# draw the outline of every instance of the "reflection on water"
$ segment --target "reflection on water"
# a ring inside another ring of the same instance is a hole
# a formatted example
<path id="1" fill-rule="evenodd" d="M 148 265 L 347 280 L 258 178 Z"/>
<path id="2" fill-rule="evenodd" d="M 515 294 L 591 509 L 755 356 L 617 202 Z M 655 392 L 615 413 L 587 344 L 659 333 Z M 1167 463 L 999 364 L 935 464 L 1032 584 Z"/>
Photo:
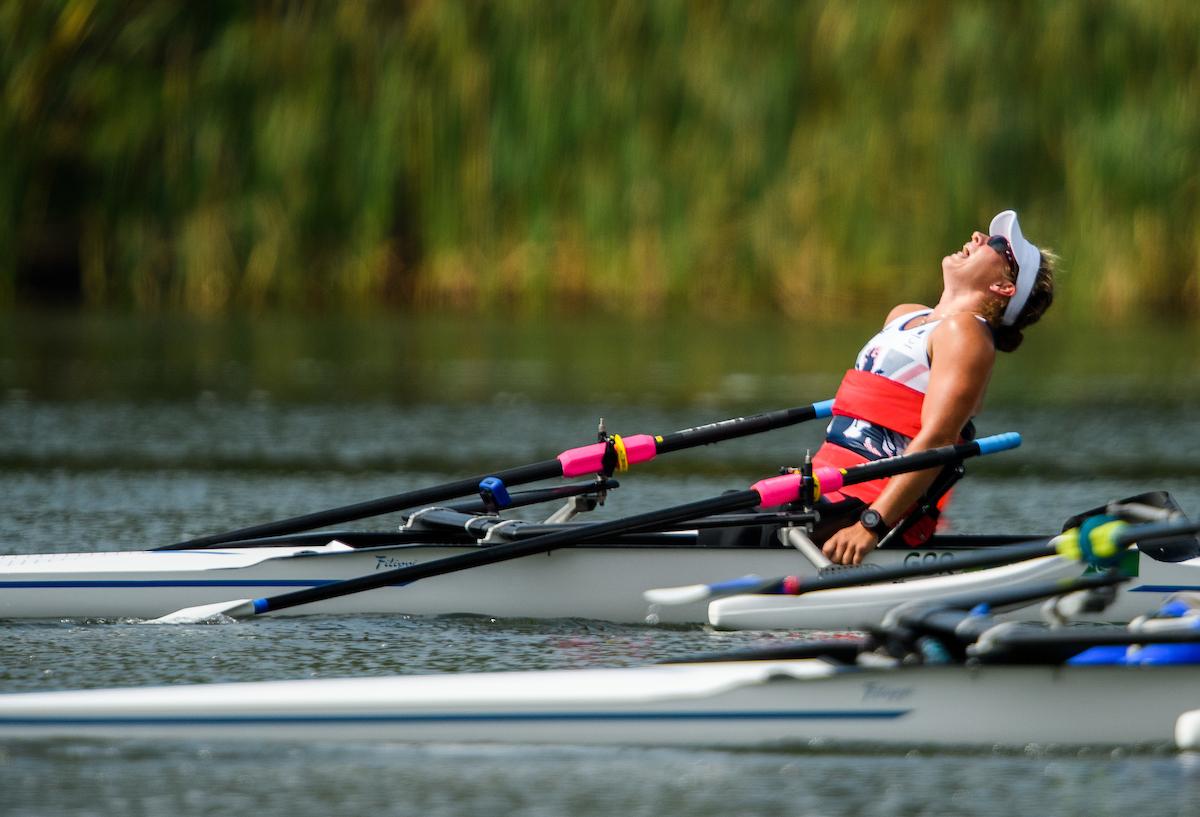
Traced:
<path id="1" fill-rule="evenodd" d="M 0 393 L 38 399 L 203 402 L 213 400 L 301 402 L 472 403 L 519 407 L 531 404 L 588 405 L 606 413 L 630 405 L 763 408 L 825 399 L 878 322 L 870 318 L 852 323 L 797 322 L 774 316 L 720 320 L 686 315 L 633 323 L 590 315 L 519 319 L 508 316 L 398 315 L 363 317 L 273 316 L 206 321 L 189 317 L 146 317 L 54 313 L 8 315 L 0 335 Z M 1030 330 L 1025 346 L 1012 356 L 1001 355 L 991 389 L 991 405 L 1180 404 L 1200 398 L 1200 326 L 1160 324 L 1149 326 L 1074 325 L 1054 316 Z"/>
<path id="2" fill-rule="evenodd" d="M 52 315 L 17 317 L 0 330 L 0 552 L 139 547 L 371 498 L 487 470 L 537 461 L 593 439 L 599 416 L 617 433 L 664 433 L 721 418 L 827 398 L 869 328 L 818 328 L 764 321 L 726 325 L 680 320 L 629 326 L 584 319 L 535 324 L 430 317 L 320 321 L 281 318 L 223 323 Z M 351 813 L 688 814 L 1018 814 L 1054 808 L 1058 813 L 1190 814 L 1200 794 L 1200 774 L 1190 758 L 1082 753 L 1017 756 L 793 754 L 500 747 L 286 746 L 271 750 L 197 743 L 43 741 L 0 745 L 0 814 L 225 814 L 250 810 L 267 815 Z M 12 622 L 0 625 L 0 692 L 65 687 L 632 664 L 775 641 L 797 634 L 714 633 L 698 627 L 650 628 L 581 621 L 497 621 L 485 618 L 334 617 L 173 628 L 75 622 Z M 1200 391 L 1195 328 L 1093 333 L 1048 328 L 1031 333 L 1027 348 L 1000 363 L 980 432 L 1021 431 L 1023 448 L 973 462 L 950 513 L 954 527 L 966 531 L 1051 532 L 1073 514 L 1113 498 L 1166 488 L 1193 514 L 1200 513 L 1200 428 L 1193 409 Z M 596 518 L 618 516 L 715 495 L 797 463 L 821 438 L 819 423 L 660 458 L 629 473 Z M 363 521 L 361 528 L 396 524 L 391 519 Z"/>

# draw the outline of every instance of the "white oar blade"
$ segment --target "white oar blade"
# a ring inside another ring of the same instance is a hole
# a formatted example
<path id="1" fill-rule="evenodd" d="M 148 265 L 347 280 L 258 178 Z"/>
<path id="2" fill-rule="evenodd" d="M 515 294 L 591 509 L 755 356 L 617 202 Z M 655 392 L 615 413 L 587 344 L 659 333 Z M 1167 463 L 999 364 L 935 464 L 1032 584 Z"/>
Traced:
<path id="1" fill-rule="evenodd" d="M 713 584 L 699 584 L 666 588 L 654 588 L 643 592 L 643 599 L 651 604 L 670 605 L 679 605 L 704 601 L 715 597 L 737 593 L 752 592 L 762 584 L 763 580 L 757 575 L 752 574 L 746 576 Z"/>
<path id="2" fill-rule="evenodd" d="M 208 622 L 214 622 L 226 619 L 230 620 L 254 615 L 253 599 L 239 599 L 181 609 L 158 618 L 145 622 L 152 624 L 192 624 Z"/>
<path id="3" fill-rule="evenodd" d="M 645 601 L 652 604 L 667 605 L 679 605 L 703 601 L 709 598 L 710 592 L 709 586 L 704 584 L 691 585 L 666 588 L 655 588 L 644 591 L 643 596 Z"/>

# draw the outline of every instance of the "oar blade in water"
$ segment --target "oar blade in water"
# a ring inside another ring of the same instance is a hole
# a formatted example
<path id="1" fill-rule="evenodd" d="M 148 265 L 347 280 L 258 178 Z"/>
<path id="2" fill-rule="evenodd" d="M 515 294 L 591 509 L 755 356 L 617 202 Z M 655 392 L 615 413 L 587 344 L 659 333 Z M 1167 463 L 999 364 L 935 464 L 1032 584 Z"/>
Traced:
<path id="1" fill-rule="evenodd" d="M 236 619 L 255 615 L 254 601 L 250 599 L 239 599 L 185 608 L 146 622 L 153 624 L 194 624 Z"/>

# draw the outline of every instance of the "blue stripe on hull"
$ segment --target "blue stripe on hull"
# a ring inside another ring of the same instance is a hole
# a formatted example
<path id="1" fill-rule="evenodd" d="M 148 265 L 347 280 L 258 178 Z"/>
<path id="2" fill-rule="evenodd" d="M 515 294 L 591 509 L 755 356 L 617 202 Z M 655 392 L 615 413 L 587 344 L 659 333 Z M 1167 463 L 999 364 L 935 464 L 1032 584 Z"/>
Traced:
<path id="1" fill-rule="evenodd" d="M 1200 590 L 1200 585 L 1138 585 L 1140 586 L 1128 588 L 1126 592 L 1151 593 L 1164 593 L 1187 592 Z"/>
<path id="2" fill-rule="evenodd" d="M 342 581 L 341 579 L 321 580 L 312 579 L 306 580 L 248 580 L 49 580 L 0 582 L 0 591 L 7 589 L 57 589 L 142 588 L 206 587 L 219 588 L 255 587 L 320 587 Z M 403 586 L 408 583 L 396 583 L 388 586 Z"/>
<path id="3" fill-rule="evenodd" d="M 894 720 L 908 715 L 911 710 L 851 710 L 799 711 L 724 712 L 719 711 L 650 713 L 597 712 L 593 713 L 498 713 L 419 715 L 318 715 L 304 716 L 284 715 L 276 716 L 262 715 L 195 717 L 117 717 L 71 718 L 0 717 L 0 727 L 73 726 L 142 726 L 273 725 L 395 723 L 487 723 L 632 721 L 637 722 L 657 721 L 816 720 Z"/>

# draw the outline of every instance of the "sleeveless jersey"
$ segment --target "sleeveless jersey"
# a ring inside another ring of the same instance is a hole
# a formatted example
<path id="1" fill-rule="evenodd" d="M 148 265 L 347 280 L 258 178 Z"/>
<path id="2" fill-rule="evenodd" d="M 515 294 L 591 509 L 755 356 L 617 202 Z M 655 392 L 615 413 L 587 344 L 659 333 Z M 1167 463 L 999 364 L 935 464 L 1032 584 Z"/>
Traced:
<path id="1" fill-rule="evenodd" d="M 864 345 L 856 360 L 855 370 L 880 376 L 922 394 L 927 391 L 931 362 L 928 352 L 928 338 L 941 320 L 931 321 L 910 329 L 903 328 L 917 318 L 931 313 L 930 308 L 904 314 L 890 322 Z M 911 436 L 869 421 L 835 414 L 827 429 L 826 438 L 828 442 L 853 452 L 870 461 L 902 454 L 911 441 Z"/>

